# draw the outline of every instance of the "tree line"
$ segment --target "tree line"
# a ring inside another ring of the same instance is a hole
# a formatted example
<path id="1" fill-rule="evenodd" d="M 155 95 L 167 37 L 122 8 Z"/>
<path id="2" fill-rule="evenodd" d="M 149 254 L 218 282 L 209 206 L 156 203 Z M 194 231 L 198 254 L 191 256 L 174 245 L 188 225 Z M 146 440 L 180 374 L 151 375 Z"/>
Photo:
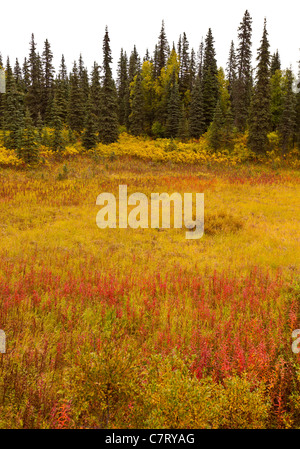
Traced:
<path id="1" fill-rule="evenodd" d="M 4 134 L 4 146 L 14 150 L 27 162 L 37 158 L 39 144 L 45 144 L 56 150 L 62 149 L 65 143 L 62 130 L 67 128 L 69 141 L 73 141 L 80 137 L 85 148 L 90 149 L 100 142 L 107 144 L 117 141 L 120 129 L 137 136 L 146 135 L 155 138 L 197 139 L 206 134 L 213 149 L 230 148 L 236 133 L 247 133 L 248 146 L 252 151 L 263 154 L 269 149 L 268 133 L 275 132 L 284 154 L 296 144 L 300 147 L 300 93 L 294 88 L 296 79 L 290 68 L 282 69 L 278 51 L 271 55 L 266 20 L 264 22 L 262 37 L 257 54 L 257 66 L 252 68 L 252 19 L 247 9 L 237 30 L 237 46 L 231 41 L 226 68 L 218 67 L 212 31 L 210 27 L 197 52 L 190 48 L 186 32 L 180 35 L 177 45 L 169 46 L 163 22 L 152 56 L 147 49 L 142 59 L 134 46 L 130 56 L 121 48 L 116 81 L 112 74 L 112 59 L 109 34 L 106 26 L 103 42 L 103 57 L 102 66 L 95 62 L 90 73 L 85 66 L 82 55 L 73 64 L 72 71 L 68 72 L 63 54 L 56 74 L 50 43 L 46 38 L 42 54 L 38 53 L 34 35 L 31 36 L 29 55 L 20 66 L 17 58 L 13 68 L 8 57 L 6 63 L 6 93 L 0 95 L 0 120 Z M 54 130 L 48 135 L 47 127 Z M 4 64 L 0 54 L 0 65 Z"/>

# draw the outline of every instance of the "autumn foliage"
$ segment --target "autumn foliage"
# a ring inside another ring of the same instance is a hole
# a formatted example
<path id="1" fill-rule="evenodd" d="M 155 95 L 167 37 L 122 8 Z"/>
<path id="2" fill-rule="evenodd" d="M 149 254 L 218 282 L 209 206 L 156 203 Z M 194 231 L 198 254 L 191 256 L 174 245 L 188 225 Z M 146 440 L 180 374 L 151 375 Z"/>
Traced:
<path id="1" fill-rule="evenodd" d="M 99 145 L 94 152 L 71 152 L 59 159 L 44 151 L 45 161 L 34 168 L 22 166 L 0 170 L 0 327 L 7 335 L 7 353 L 0 355 L 0 428 L 300 428 L 299 391 L 299 356 L 291 351 L 291 332 L 299 327 L 300 314 L 299 247 L 299 206 L 300 180 L 297 168 L 257 162 L 242 163 L 223 154 L 212 156 L 200 142 L 178 143 L 176 152 L 171 141 L 145 141 L 123 134 L 120 142 L 106 146 Z M 205 237 L 196 241 L 187 241 L 182 229 L 98 229 L 95 220 L 98 209 L 95 202 L 98 194 L 105 191 L 115 193 L 121 183 L 127 183 L 129 192 L 205 192 Z"/>

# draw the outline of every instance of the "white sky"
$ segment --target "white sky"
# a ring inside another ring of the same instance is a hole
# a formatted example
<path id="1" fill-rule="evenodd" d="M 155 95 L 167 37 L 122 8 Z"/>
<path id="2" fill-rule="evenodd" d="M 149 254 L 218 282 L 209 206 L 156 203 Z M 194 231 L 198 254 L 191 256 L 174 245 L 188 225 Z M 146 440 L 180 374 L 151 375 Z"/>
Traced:
<path id="1" fill-rule="evenodd" d="M 164 18 L 167 37 L 171 46 L 174 40 L 176 47 L 180 35 L 185 31 L 191 48 L 197 51 L 203 35 L 204 39 L 210 26 L 214 37 L 218 66 L 226 66 L 231 39 L 237 44 L 237 29 L 247 8 L 253 20 L 252 51 L 255 58 L 262 34 L 264 17 L 267 17 L 267 26 L 272 53 L 278 48 L 281 58 L 283 69 L 291 65 L 295 74 L 298 70 L 297 62 L 300 58 L 300 43 L 299 32 L 300 2 L 296 0 L 277 1 L 265 0 L 204 0 L 149 0 L 145 1 L 131 0 L 53 0 L 49 1 L 39 0 L 1 0 L 0 51 L 5 62 L 8 54 L 13 65 L 17 56 L 22 64 L 24 57 L 28 56 L 31 33 L 34 33 L 38 51 L 42 52 L 45 39 L 48 38 L 54 55 L 54 64 L 57 69 L 63 52 L 70 72 L 73 61 L 82 53 L 85 65 L 90 72 L 94 60 L 102 64 L 102 43 L 106 24 L 109 31 L 115 73 L 115 70 L 122 46 L 129 55 L 135 43 L 141 59 L 144 55 L 147 47 L 152 55 Z"/>

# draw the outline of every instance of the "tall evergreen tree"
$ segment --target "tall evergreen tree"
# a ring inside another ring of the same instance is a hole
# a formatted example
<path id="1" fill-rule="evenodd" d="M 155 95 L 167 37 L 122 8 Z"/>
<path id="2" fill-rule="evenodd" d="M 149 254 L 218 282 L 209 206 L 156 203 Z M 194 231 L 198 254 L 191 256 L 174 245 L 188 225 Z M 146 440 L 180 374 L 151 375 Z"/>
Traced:
<path id="1" fill-rule="evenodd" d="M 30 73 L 29 64 L 27 59 L 25 56 L 23 65 L 22 67 L 23 79 L 24 93 L 28 92 L 30 84 Z"/>
<path id="2" fill-rule="evenodd" d="M 70 75 L 70 89 L 68 109 L 68 124 L 72 130 L 79 132 L 83 129 L 83 127 L 85 116 L 85 107 L 83 93 L 80 84 L 77 65 L 75 60 L 74 62 L 72 72 Z"/>
<path id="3" fill-rule="evenodd" d="M 37 120 L 38 112 L 42 112 L 41 113 L 43 117 L 43 103 L 42 99 L 43 81 L 44 83 L 42 67 L 40 55 L 36 51 L 36 44 L 34 38 L 34 34 L 32 34 L 31 39 L 30 45 L 29 64 L 29 68 L 30 84 L 28 88 L 28 92 L 26 98 L 26 104 L 29 109 L 30 115 L 32 119 L 34 124 L 35 124 Z"/>
<path id="4" fill-rule="evenodd" d="M 39 152 L 37 147 L 36 138 L 33 125 L 33 122 L 28 108 L 26 108 L 25 121 L 25 127 L 22 131 L 22 140 L 21 145 L 17 152 L 19 158 L 23 159 L 26 164 L 34 164 L 38 162 L 39 156 Z"/>
<path id="5" fill-rule="evenodd" d="M 252 41 L 251 43 L 252 31 L 252 19 L 247 9 L 246 10 L 241 23 L 238 29 L 238 35 L 239 43 L 236 54 L 237 66 L 237 79 L 234 84 L 233 91 L 233 106 L 235 117 L 235 125 L 239 131 L 244 131 L 246 128 L 251 98 L 252 78 L 251 60 L 252 54 L 251 49 Z"/>
<path id="6" fill-rule="evenodd" d="M 203 73 L 203 68 L 204 50 L 204 45 L 203 38 L 202 38 L 197 55 L 197 62 L 198 60 L 197 68 L 197 72 L 201 83 L 202 83 Z"/>
<path id="7" fill-rule="evenodd" d="M 219 87 L 217 77 L 217 64 L 215 56 L 214 41 L 211 29 L 209 28 L 205 41 L 204 57 L 203 62 L 203 75 L 202 84 L 203 106 L 204 118 L 205 126 L 205 130 L 207 130 L 210 124 L 213 119 L 215 109 L 218 98 Z"/>
<path id="8" fill-rule="evenodd" d="M 80 55 L 78 65 L 78 69 L 79 83 L 82 93 L 84 104 L 85 109 L 86 107 L 89 96 L 89 82 L 88 71 L 84 64 L 83 58 L 81 54 Z"/>
<path id="9" fill-rule="evenodd" d="M 143 62 L 148 61 L 150 61 L 151 58 L 150 57 L 149 51 L 147 47 L 145 55 L 143 59 Z"/>
<path id="10" fill-rule="evenodd" d="M 293 90 L 293 77 L 292 70 L 288 69 L 285 76 L 284 96 L 283 109 L 279 126 L 279 131 L 283 156 L 292 147 L 295 127 L 296 110 L 295 109 L 295 98 Z"/>
<path id="11" fill-rule="evenodd" d="M 129 60 L 128 71 L 128 75 L 129 85 L 133 80 L 135 76 L 136 76 L 140 69 L 140 60 L 135 44 L 134 47 L 132 51 Z"/>
<path id="12" fill-rule="evenodd" d="M 184 31 L 182 39 L 182 45 L 180 63 L 179 84 L 179 89 L 181 96 L 182 98 L 186 92 L 190 87 L 190 64 L 189 47 L 189 43 L 187 39 L 186 33 Z"/>
<path id="13" fill-rule="evenodd" d="M 5 130 L 10 131 L 5 135 L 4 142 L 5 147 L 11 149 L 19 149 L 21 142 L 21 129 L 23 125 L 24 113 L 23 97 L 17 89 L 16 84 L 10 64 L 9 58 L 7 58 L 6 71 L 6 93 L 4 94 L 3 103 L 4 108 L 3 115 L 3 125 Z"/>
<path id="14" fill-rule="evenodd" d="M 219 94 L 218 96 L 220 104 L 220 105 L 224 118 L 227 114 L 228 110 L 231 106 L 230 96 L 228 88 L 229 87 L 229 83 L 228 79 L 225 78 L 225 73 L 222 67 L 221 66 L 218 70 L 217 78 L 218 80 L 219 90 Z"/>
<path id="15" fill-rule="evenodd" d="M 109 36 L 107 26 L 106 28 L 103 43 L 103 71 L 102 94 L 101 109 L 100 132 L 100 140 L 105 144 L 109 144 L 116 141 L 118 138 L 118 128 L 117 105 L 117 93 L 115 84 L 112 75 L 111 65 L 112 61 Z"/>
<path id="16" fill-rule="evenodd" d="M 204 117 L 203 112 L 203 99 L 202 95 L 201 82 L 199 74 L 196 79 L 195 85 L 192 91 L 191 98 L 190 110 L 189 119 L 189 133 L 190 137 L 197 139 L 203 134 L 205 127 Z"/>
<path id="17" fill-rule="evenodd" d="M 51 111 L 49 119 L 51 119 L 51 124 L 54 129 L 54 131 L 52 137 L 52 142 L 51 146 L 54 151 L 59 151 L 63 150 L 64 146 L 64 141 L 62 135 L 62 121 L 60 115 L 60 111 L 56 97 L 55 95 L 52 104 Z"/>
<path id="18" fill-rule="evenodd" d="M 89 96 L 86 111 L 87 111 L 86 115 L 84 132 L 82 138 L 82 143 L 85 149 L 89 150 L 94 148 L 96 145 L 98 140 L 96 132 L 97 132 L 98 118 L 93 112 L 93 108 L 94 108 L 91 98 L 91 96 Z"/>
<path id="19" fill-rule="evenodd" d="M 158 50 L 158 46 L 156 43 L 153 56 L 153 72 L 155 79 L 157 79 L 159 75 L 159 67 Z"/>
<path id="20" fill-rule="evenodd" d="M 168 57 L 168 43 L 165 31 L 165 26 L 164 21 L 162 21 L 162 25 L 159 37 L 157 48 L 157 55 L 158 63 L 157 72 L 156 76 L 159 77 L 161 73 L 161 70 L 165 67 Z"/>
<path id="21" fill-rule="evenodd" d="M 36 127 L 37 129 L 37 143 L 40 145 L 44 144 L 43 143 L 43 126 L 44 126 L 43 122 L 40 111 L 38 114 Z"/>
<path id="22" fill-rule="evenodd" d="M 22 91 L 24 87 L 23 84 L 22 70 L 19 63 L 18 59 L 16 58 L 14 69 L 14 76 L 17 90 Z"/>
<path id="23" fill-rule="evenodd" d="M 178 138 L 185 142 L 190 137 L 189 134 L 189 129 L 188 112 L 185 107 L 184 103 L 181 103 L 181 111 L 179 124 L 178 131 Z"/>
<path id="24" fill-rule="evenodd" d="M 54 94 L 54 67 L 52 62 L 53 60 L 53 56 L 50 44 L 47 38 L 44 43 L 44 49 L 42 55 L 42 61 L 44 78 L 44 82 L 42 88 L 42 114 L 47 122 L 50 117 L 51 106 Z"/>
<path id="25" fill-rule="evenodd" d="M 272 77 L 274 75 L 276 71 L 281 69 L 281 63 L 279 54 L 277 49 L 277 51 L 272 55 L 271 62 L 270 73 Z"/>
<path id="26" fill-rule="evenodd" d="M 221 108 L 220 101 L 218 101 L 216 107 L 214 115 L 214 118 L 209 129 L 209 140 L 211 147 L 215 150 L 219 149 L 222 146 L 223 142 L 223 134 L 222 130 L 224 123 L 224 116 Z"/>
<path id="27" fill-rule="evenodd" d="M 258 64 L 256 78 L 256 84 L 254 88 L 254 92 L 251 104 L 249 119 L 249 134 L 248 143 L 251 150 L 257 153 L 265 153 L 267 148 L 268 140 L 267 135 L 270 130 L 271 126 L 270 99 L 270 57 L 268 37 L 266 26 L 266 19 L 265 19 L 262 39 L 257 58 Z"/>
<path id="28" fill-rule="evenodd" d="M 100 68 L 97 62 L 94 62 L 91 77 L 90 95 L 88 101 L 88 108 L 91 102 L 91 112 L 87 111 L 89 115 L 93 115 L 92 116 L 96 130 L 99 130 L 100 125 L 101 109 L 101 89 L 100 72 Z"/>
<path id="29" fill-rule="evenodd" d="M 196 57 L 194 49 L 192 48 L 191 52 L 190 61 L 189 74 L 190 72 L 190 81 L 189 88 L 190 92 L 192 91 L 196 78 Z"/>
<path id="30" fill-rule="evenodd" d="M 169 90 L 167 110 L 166 132 L 166 136 L 170 138 L 174 138 L 178 136 L 179 128 L 181 117 L 181 105 L 179 88 L 179 84 L 176 78 L 175 68 L 173 68 L 172 76 L 171 77 L 168 90 Z"/>
<path id="31" fill-rule="evenodd" d="M 181 34 L 180 34 L 177 46 L 177 53 L 180 67 L 181 67 L 182 59 L 182 38 Z"/>
<path id="32" fill-rule="evenodd" d="M 237 64 L 235 50 L 234 43 L 232 40 L 231 43 L 228 61 L 226 69 L 227 76 L 228 82 L 228 89 L 230 96 L 231 102 L 232 100 L 232 96 L 234 83 L 236 82 L 237 76 Z"/>
<path id="33" fill-rule="evenodd" d="M 58 75 L 55 81 L 55 94 L 57 105 L 58 113 L 60 117 L 62 124 L 67 122 L 68 111 L 69 95 L 69 81 L 67 71 L 67 67 L 66 67 L 64 55 L 62 55 L 61 62 Z"/>
<path id="34" fill-rule="evenodd" d="M 128 62 L 126 52 L 124 52 L 122 47 L 120 57 L 118 64 L 118 78 L 117 82 L 118 102 L 118 117 L 120 125 L 125 125 L 128 121 L 128 103 L 127 105 L 128 99 Z"/>
<path id="35" fill-rule="evenodd" d="M 131 113 L 129 117 L 130 127 L 130 131 L 132 134 L 137 136 L 142 134 L 144 130 L 144 116 L 143 99 L 142 84 L 142 80 L 140 71 L 136 76 L 132 84 L 131 93 Z"/>

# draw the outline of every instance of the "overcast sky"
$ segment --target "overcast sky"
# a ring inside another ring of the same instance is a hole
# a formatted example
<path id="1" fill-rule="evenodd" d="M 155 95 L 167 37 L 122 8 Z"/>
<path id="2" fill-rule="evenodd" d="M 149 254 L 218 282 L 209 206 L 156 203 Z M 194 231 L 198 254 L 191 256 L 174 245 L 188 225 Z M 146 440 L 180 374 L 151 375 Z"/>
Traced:
<path id="1" fill-rule="evenodd" d="M 102 43 L 106 24 L 109 31 L 115 73 L 121 47 L 129 54 L 135 44 L 141 57 L 143 57 L 147 47 L 152 55 L 161 27 L 162 20 L 164 20 L 167 37 L 170 44 L 174 41 L 177 47 L 179 35 L 185 31 L 191 47 L 197 52 L 202 37 L 205 38 L 208 28 L 211 27 L 214 38 L 218 66 L 226 66 L 231 39 L 237 44 L 237 29 L 247 8 L 253 20 L 252 52 L 255 58 L 262 34 L 264 17 L 267 17 L 267 26 L 272 53 L 278 49 L 280 54 L 283 68 L 292 66 L 294 73 L 298 72 L 297 62 L 300 58 L 300 43 L 299 30 L 300 2 L 296 0 L 287 0 L 278 2 L 269 0 L 219 0 L 215 1 L 187 0 L 105 0 L 53 0 L 49 1 L 39 0 L 6 0 L 1 2 L 0 51 L 4 59 L 9 55 L 13 65 L 17 56 L 23 64 L 24 57 L 28 56 L 31 33 L 34 33 L 38 51 L 42 52 L 44 40 L 48 37 L 54 56 L 54 64 L 57 69 L 63 52 L 70 72 L 73 61 L 82 53 L 85 66 L 90 70 L 94 61 L 102 63 Z"/>

